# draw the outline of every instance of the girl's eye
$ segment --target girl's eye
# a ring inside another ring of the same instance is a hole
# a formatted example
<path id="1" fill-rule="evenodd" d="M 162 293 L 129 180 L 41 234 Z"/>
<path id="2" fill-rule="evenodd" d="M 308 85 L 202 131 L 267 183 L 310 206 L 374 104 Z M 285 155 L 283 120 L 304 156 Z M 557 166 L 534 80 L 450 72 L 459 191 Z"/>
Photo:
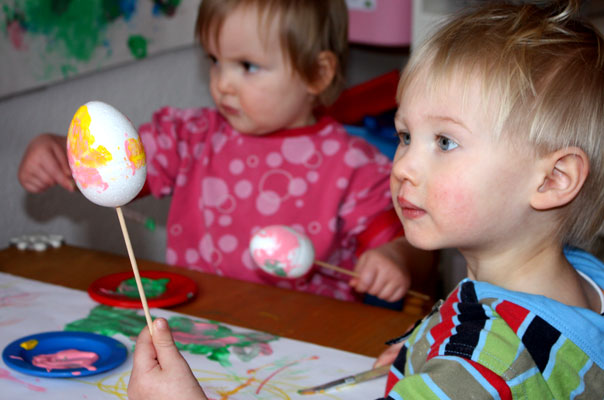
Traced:
<path id="1" fill-rule="evenodd" d="M 458 144 L 452 140 L 446 137 L 442 136 L 438 136 L 437 141 L 438 147 L 443 151 L 449 151 L 454 149 L 458 147 Z"/>
<path id="2" fill-rule="evenodd" d="M 399 136 L 401 143 L 405 145 L 409 145 L 411 141 L 411 136 L 409 132 L 399 132 L 398 136 Z"/>
<path id="3" fill-rule="evenodd" d="M 206 55 L 212 64 L 217 64 L 217 62 L 218 62 L 216 57 L 210 54 Z"/>
<path id="4" fill-rule="evenodd" d="M 243 61 L 242 64 L 243 67 L 246 72 L 248 72 L 252 73 L 257 72 L 259 68 L 257 65 L 247 61 Z"/>

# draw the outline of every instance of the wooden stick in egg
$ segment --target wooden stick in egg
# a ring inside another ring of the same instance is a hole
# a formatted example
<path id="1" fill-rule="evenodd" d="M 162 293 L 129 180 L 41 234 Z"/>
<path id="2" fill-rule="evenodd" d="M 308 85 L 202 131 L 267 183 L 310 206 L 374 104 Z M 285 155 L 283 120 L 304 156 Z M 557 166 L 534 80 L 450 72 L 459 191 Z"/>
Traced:
<path id="1" fill-rule="evenodd" d="M 98 101 L 91 101 L 79 107 L 71 122 L 67 137 L 67 154 L 70 168 L 74 179 L 82 194 L 89 200 L 98 205 L 116 209 L 131 265 L 149 329 L 152 335 L 152 320 L 126 225 L 121 207 L 135 198 L 143 186 L 146 178 L 146 161 L 144 149 L 137 132 L 129 119 L 111 105 Z"/>
<path id="2" fill-rule="evenodd" d="M 117 206 L 116 209 L 120 225 L 124 238 L 135 279 L 139 295 L 142 303 L 147 324 L 149 328 L 151 335 L 153 335 L 152 324 L 152 320 L 149 309 L 148 304 L 142 283 L 140 275 L 128 232 L 121 207 Z"/>
<path id="3" fill-rule="evenodd" d="M 298 278 L 304 275 L 311 269 L 313 264 L 353 277 L 359 277 L 358 273 L 326 262 L 315 259 L 315 253 L 313 243 L 305 234 L 301 233 L 286 225 L 271 225 L 258 230 L 252 237 L 250 244 L 250 253 L 255 263 L 264 271 L 272 275 L 288 278 Z M 410 290 L 405 294 L 429 301 L 430 297 L 416 291 Z M 282 269 L 284 265 L 288 266 Z"/>

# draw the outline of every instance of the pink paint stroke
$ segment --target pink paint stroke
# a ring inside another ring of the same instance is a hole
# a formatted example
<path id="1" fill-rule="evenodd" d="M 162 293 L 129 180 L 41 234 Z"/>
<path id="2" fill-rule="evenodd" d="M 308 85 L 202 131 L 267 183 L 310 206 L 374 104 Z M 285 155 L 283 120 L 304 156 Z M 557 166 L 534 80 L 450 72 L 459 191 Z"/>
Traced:
<path id="1" fill-rule="evenodd" d="M 46 388 L 39 386 L 34 385 L 23 381 L 16 378 L 11 375 L 10 371 L 6 370 L 7 369 L 0 368 L 0 379 L 5 379 L 9 381 L 17 383 L 22 384 L 32 391 L 41 392 L 45 392 Z"/>

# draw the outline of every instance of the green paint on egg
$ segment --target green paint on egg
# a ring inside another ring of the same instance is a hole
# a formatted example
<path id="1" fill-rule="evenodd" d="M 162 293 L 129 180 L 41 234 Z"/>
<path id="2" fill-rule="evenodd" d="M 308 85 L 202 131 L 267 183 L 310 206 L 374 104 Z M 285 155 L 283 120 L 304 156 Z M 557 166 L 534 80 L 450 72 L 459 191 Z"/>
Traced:
<path id="1" fill-rule="evenodd" d="M 140 35 L 131 35 L 128 40 L 128 46 L 134 58 L 139 59 L 145 58 L 147 54 L 147 39 Z"/>

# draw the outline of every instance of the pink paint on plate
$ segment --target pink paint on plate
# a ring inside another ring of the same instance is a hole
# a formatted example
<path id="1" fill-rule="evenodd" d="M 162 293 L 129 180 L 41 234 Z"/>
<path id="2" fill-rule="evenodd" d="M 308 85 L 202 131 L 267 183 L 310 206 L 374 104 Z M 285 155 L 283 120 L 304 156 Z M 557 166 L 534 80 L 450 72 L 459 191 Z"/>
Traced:
<path id="1" fill-rule="evenodd" d="M 90 371 L 97 370 L 92 364 L 97 361 L 99 357 L 96 353 L 77 350 L 75 349 L 69 349 L 67 350 L 63 350 L 56 353 L 48 354 L 39 354 L 32 358 L 32 365 L 37 367 L 46 369 L 49 372 L 54 369 L 75 369 L 84 368 Z M 77 371 L 73 375 L 78 375 Z"/>

